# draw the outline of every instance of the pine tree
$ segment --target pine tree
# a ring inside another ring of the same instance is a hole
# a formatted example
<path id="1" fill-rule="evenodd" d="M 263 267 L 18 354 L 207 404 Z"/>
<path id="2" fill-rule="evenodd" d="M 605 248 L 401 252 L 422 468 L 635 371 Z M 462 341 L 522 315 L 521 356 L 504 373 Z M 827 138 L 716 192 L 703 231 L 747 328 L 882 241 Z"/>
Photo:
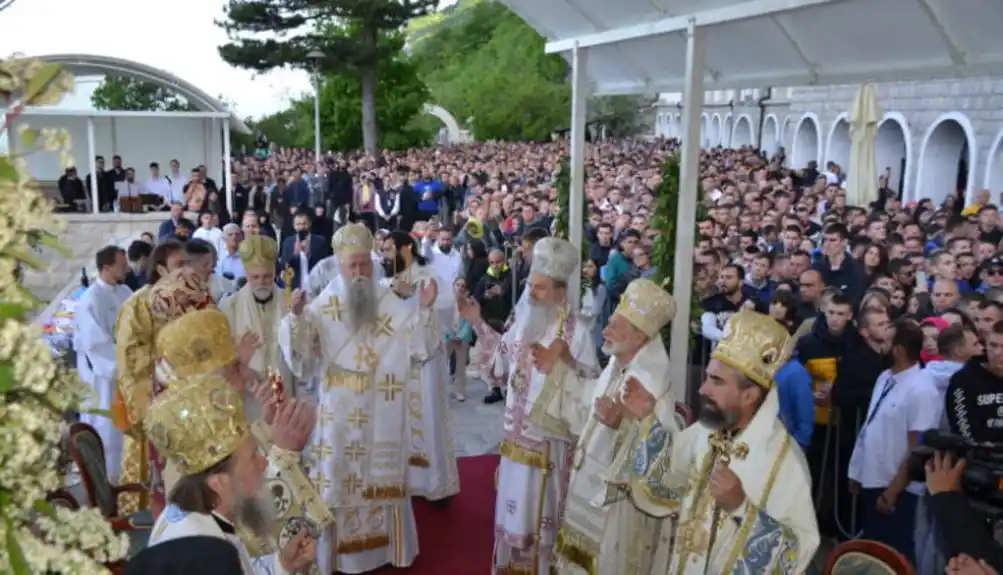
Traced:
<path id="1" fill-rule="evenodd" d="M 386 45 L 377 41 L 381 34 L 400 29 L 412 18 L 424 15 L 435 9 L 439 0 L 230 0 L 224 9 L 224 18 L 216 23 L 227 32 L 229 42 L 218 49 L 222 58 L 232 65 L 258 72 L 264 72 L 280 67 L 288 66 L 311 70 L 316 64 L 322 73 L 350 70 L 357 73 L 361 84 L 362 102 L 362 131 L 366 152 L 375 155 L 379 153 L 379 133 L 376 111 L 378 63 L 393 55 L 385 53 Z M 332 27 L 343 25 L 352 32 L 348 35 L 330 33 Z M 317 63 L 310 59 L 309 54 L 315 51 L 324 55 Z"/>

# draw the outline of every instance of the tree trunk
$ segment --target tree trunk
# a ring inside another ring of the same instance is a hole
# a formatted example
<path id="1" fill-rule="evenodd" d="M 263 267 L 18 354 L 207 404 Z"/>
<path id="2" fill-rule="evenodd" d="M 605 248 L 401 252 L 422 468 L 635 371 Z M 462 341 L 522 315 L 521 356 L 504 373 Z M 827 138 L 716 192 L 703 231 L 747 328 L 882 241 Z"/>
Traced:
<path id="1" fill-rule="evenodd" d="M 361 84 L 362 102 L 362 130 L 364 147 L 366 152 L 376 158 L 380 156 L 378 123 L 376 110 L 377 72 L 377 63 L 376 53 L 377 33 L 375 29 L 366 27 L 362 31 L 362 40 L 365 53 L 372 54 L 372 58 L 368 64 L 360 67 L 359 72 Z"/>

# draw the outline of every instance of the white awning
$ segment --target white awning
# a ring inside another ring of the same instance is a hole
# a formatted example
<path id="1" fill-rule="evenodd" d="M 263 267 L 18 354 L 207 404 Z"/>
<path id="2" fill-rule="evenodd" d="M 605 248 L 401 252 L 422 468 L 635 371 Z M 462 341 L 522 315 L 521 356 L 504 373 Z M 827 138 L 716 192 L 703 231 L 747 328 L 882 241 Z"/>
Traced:
<path id="1" fill-rule="evenodd" d="M 686 30 L 690 21 L 705 29 L 707 46 L 706 90 L 815 85 L 850 84 L 873 81 L 920 80 L 1003 74 L 1003 36 L 998 31 L 1003 18 L 1003 3 L 999 0 L 509 0 L 501 0 L 548 40 L 547 52 L 568 54 L 575 45 L 588 49 L 587 75 L 594 95 L 681 92 L 685 74 Z"/>

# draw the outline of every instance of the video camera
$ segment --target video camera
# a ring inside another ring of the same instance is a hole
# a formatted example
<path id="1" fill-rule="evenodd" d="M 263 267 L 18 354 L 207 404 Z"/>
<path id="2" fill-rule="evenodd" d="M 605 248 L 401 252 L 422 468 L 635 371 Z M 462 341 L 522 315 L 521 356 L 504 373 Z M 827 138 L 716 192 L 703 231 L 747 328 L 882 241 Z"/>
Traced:
<path id="1" fill-rule="evenodd" d="M 983 512 L 995 523 L 1003 518 L 1003 444 L 991 443 L 977 443 L 965 438 L 936 430 L 928 430 L 922 434 L 920 445 L 913 450 L 908 461 L 908 474 L 910 481 L 925 482 L 926 477 L 925 466 L 935 452 L 950 453 L 956 461 L 964 457 L 966 464 L 962 478 L 962 490 L 968 498 L 972 507 Z"/>

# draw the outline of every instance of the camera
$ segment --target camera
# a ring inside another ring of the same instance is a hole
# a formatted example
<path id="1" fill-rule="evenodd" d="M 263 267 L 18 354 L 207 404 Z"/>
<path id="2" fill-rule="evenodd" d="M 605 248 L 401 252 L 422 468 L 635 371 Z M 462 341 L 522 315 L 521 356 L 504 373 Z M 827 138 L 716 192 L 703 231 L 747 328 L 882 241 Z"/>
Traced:
<path id="1" fill-rule="evenodd" d="M 920 444 L 911 452 L 908 463 L 908 474 L 910 481 L 925 482 L 925 465 L 936 452 L 950 453 L 955 460 L 965 458 L 966 464 L 962 478 L 962 490 L 968 498 L 972 507 L 981 511 L 995 524 L 1003 519 L 1003 444 L 987 442 L 977 443 L 965 438 L 936 430 L 929 430 L 922 433 Z"/>

